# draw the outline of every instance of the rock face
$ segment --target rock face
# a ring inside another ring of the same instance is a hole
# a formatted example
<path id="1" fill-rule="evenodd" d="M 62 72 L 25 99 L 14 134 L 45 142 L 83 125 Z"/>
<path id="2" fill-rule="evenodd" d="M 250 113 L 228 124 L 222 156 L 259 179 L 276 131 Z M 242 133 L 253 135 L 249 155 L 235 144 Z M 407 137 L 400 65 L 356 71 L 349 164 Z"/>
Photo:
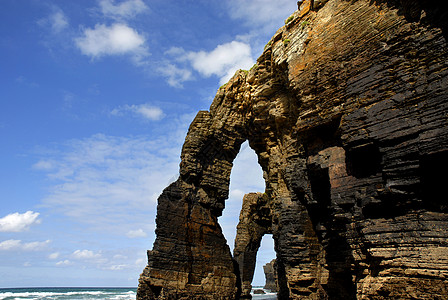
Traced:
<path id="1" fill-rule="evenodd" d="M 261 234 L 272 233 L 275 243 L 279 299 L 442 299 L 448 296 L 448 202 L 444 186 L 448 161 L 448 11 L 446 2 L 409 0 L 306 0 L 269 42 L 256 64 L 250 71 L 240 71 L 223 87 L 219 89 L 209 111 L 199 112 L 189 129 L 182 152 L 179 179 L 164 190 L 158 201 L 156 240 L 152 251 L 148 251 L 148 265 L 140 276 L 137 299 L 237 299 L 247 294 L 253 272 L 252 267 Z M 246 216 L 240 221 L 233 259 L 218 222 L 227 198 L 232 162 L 246 139 L 256 152 L 266 180 L 265 194 L 252 194 L 249 206 L 261 208 L 262 213 Z"/>
<path id="2" fill-rule="evenodd" d="M 263 266 L 264 274 L 265 272 L 266 283 L 263 289 L 267 289 L 273 292 L 277 292 L 277 277 L 275 259 Z"/>
<path id="3" fill-rule="evenodd" d="M 241 298 L 251 298 L 250 293 L 252 289 L 251 281 L 252 281 L 255 269 L 257 252 L 260 246 L 262 238 L 266 233 L 271 233 L 271 222 L 272 218 L 270 214 L 271 210 L 269 204 L 269 199 L 267 195 L 263 193 L 251 193 L 245 195 L 243 199 L 242 209 L 240 214 L 235 241 L 234 252 L 234 258 L 238 266 L 242 285 Z"/>

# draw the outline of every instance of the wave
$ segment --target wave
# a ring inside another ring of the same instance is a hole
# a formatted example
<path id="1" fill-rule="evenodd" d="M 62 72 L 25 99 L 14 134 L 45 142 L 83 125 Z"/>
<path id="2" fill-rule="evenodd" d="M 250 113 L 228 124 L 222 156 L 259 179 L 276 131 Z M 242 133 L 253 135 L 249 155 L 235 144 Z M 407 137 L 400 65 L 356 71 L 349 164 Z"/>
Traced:
<path id="1" fill-rule="evenodd" d="M 111 289 L 110 291 L 106 290 L 89 290 L 75 291 L 72 289 L 64 289 L 49 291 L 51 290 L 45 291 L 40 290 L 22 291 L 25 289 L 17 289 L 17 291 L 0 291 L 0 300 L 44 300 L 87 299 L 105 299 L 116 300 L 135 299 L 136 295 L 135 291 L 125 289 L 120 291 L 121 290 Z"/>

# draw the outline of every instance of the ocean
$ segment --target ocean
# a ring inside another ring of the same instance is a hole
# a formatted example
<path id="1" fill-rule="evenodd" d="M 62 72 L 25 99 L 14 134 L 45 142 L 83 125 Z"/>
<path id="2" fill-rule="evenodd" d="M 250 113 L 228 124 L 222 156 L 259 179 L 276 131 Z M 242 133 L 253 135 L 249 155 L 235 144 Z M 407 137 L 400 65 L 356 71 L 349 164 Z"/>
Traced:
<path id="1" fill-rule="evenodd" d="M 94 299 L 115 300 L 136 300 L 136 288 L 64 288 L 60 287 L 58 288 L 12 288 L 0 289 L 0 300 L 19 300 L 23 299 L 30 300 L 88 300 Z M 260 295 L 253 295 L 253 299 L 261 300 L 276 299 L 276 293 L 271 293 L 267 290 L 264 290 L 266 294 Z M 263 289 L 260 287 L 254 287 L 254 289 Z"/>

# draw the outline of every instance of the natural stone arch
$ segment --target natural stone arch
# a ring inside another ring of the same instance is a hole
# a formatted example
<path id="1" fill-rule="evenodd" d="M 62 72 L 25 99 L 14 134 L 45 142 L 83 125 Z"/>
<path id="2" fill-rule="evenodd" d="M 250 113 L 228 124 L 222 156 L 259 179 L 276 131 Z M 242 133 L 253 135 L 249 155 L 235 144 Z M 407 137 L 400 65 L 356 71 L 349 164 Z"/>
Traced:
<path id="1" fill-rule="evenodd" d="M 148 251 L 148 265 L 141 275 L 138 293 L 138 299 L 173 298 L 234 299 L 239 297 L 238 280 L 238 273 L 228 246 L 218 221 L 224 207 L 224 202 L 228 196 L 229 183 L 232 163 L 245 139 L 245 117 L 241 114 L 237 114 L 237 106 L 242 104 L 240 100 L 221 93 L 217 95 L 210 110 L 199 112 L 190 126 L 182 151 L 179 179 L 164 190 L 158 201 L 156 225 L 156 239 L 152 251 Z M 244 73 L 234 77 L 233 81 L 238 88 L 240 79 L 244 79 Z"/>
<path id="2" fill-rule="evenodd" d="M 442 296 L 447 294 L 448 258 L 448 217 L 446 201 L 427 191 L 433 189 L 431 169 L 440 160 L 446 165 L 447 141 L 448 49 L 446 39 L 446 11 L 417 0 L 402 1 L 338 0 L 322 1 L 323 6 L 311 8 L 311 1 L 305 0 L 286 25 L 278 31 L 267 45 L 256 66 L 248 72 L 240 71 L 217 94 L 208 112 L 200 112 L 191 125 L 183 148 L 179 179 L 164 190 L 158 201 L 156 240 L 147 265 L 140 279 L 137 299 L 237 299 L 241 293 L 237 270 L 217 220 L 228 194 L 229 179 L 233 161 L 243 141 L 248 140 L 265 174 L 266 192 L 271 210 L 271 226 L 277 257 L 276 264 L 280 299 L 399 298 Z M 368 163 L 363 158 L 366 154 L 372 158 Z"/>

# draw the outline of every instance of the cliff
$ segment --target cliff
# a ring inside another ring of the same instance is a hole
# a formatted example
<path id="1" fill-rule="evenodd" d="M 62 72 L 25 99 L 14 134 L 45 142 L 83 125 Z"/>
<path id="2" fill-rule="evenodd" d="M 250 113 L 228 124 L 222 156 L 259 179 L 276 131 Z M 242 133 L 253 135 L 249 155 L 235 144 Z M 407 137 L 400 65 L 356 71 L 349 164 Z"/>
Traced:
<path id="1" fill-rule="evenodd" d="M 250 71 L 240 71 L 223 87 L 219 89 L 209 111 L 200 111 L 190 126 L 182 151 L 179 179 L 166 188 L 158 200 L 156 238 L 152 251 L 148 251 L 148 264 L 140 277 L 137 299 L 238 299 L 250 285 L 253 260 L 261 234 L 272 233 L 275 244 L 279 299 L 444 299 L 448 294 L 448 202 L 444 186 L 448 160 L 448 13 L 447 4 L 435 1 L 401 0 L 306 0 L 269 42 L 256 64 Z M 251 218 L 241 220 L 233 259 L 218 222 L 227 198 L 232 163 L 245 140 L 256 153 L 266 181 L 265 193 L 252 199 L 252 207 L 263 207 Z"/>

